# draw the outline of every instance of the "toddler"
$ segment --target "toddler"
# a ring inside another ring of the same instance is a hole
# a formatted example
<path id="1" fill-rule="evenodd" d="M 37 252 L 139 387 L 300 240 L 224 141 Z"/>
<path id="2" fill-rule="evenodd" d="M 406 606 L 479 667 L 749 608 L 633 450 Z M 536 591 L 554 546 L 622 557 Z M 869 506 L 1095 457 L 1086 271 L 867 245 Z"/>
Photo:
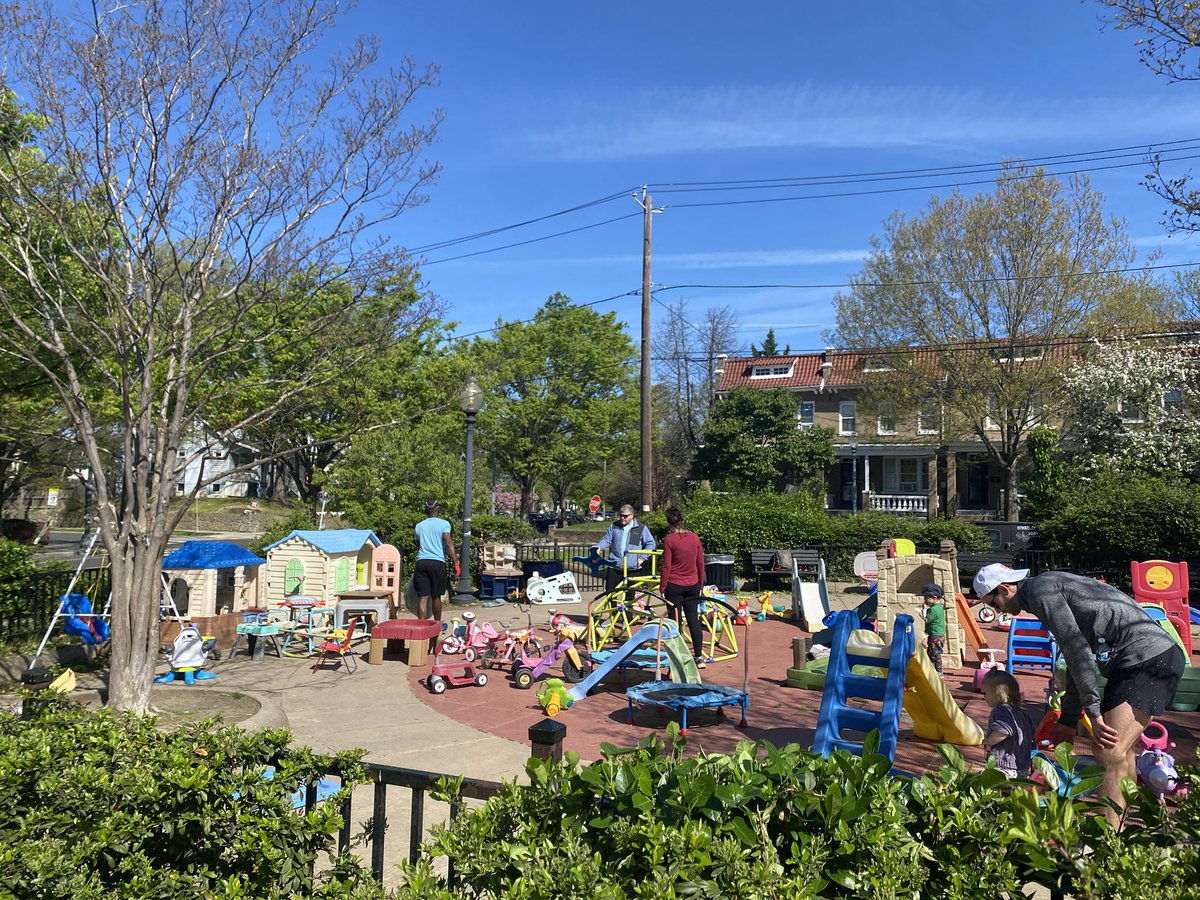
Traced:
<path id="1" fill-rule="evenodd" d="M 981 685 L 986 700 L 991 709 L 983 743 L 990 760 L 1010 778 L 1024 777 L 1029 774 L 1033 748 L 1034 726 L 1029 716 L 1021 707 L 1021 696 L 1019 684 L 1012 675 L 1001 669 L 992 669 L 984 677 Z"/>
<path id="2" fill-rule="evenodd" d="M 923 587 L 922 594 L 925 606 L 922 612 L 925 623 L 925 629 L 927 652 L 934 668 L 939 675 L 943 674 L 942 660 L 946 639 L 946 615 L 943 603 L 944 591 L 938 584 L 932 583 Z"/>

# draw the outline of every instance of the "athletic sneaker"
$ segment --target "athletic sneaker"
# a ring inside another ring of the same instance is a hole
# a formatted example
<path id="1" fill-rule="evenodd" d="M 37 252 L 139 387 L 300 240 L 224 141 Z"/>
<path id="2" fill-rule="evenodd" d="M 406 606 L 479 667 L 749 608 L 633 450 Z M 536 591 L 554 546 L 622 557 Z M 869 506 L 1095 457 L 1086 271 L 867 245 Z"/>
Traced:
<path id="1" fill-rule="evenodd" d="M 695 662 L 698 669 L 706 669 L 706 663 L 703 657 L 696 657 Z"/>

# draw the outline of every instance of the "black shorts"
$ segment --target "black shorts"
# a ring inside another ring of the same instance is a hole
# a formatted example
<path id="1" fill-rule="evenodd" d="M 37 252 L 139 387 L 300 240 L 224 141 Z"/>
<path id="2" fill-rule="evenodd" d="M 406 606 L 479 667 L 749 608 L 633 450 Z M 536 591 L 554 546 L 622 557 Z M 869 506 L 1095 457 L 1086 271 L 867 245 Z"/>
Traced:
<path id="1" fill-rule="evenodd" d="M 1177 645 L 1139 666 L 1126 669 L 1114 669 L 1109 673 L 1101 702 L 1101 713 L 1106 712 L 1124 703 L 1129 703 L 1131 707 L 1153 716 L 1163 713 L 1171 703 L 1185 667 L 1185 656 Z"/>
<path id="2" fill-rule="evenodd" d="M 446 591 L 448 581 L 446 564 L 442 561 L 427 559 L 417 560 L 413 577 L 414 589 L 418 597 L 440 598 Z"/>

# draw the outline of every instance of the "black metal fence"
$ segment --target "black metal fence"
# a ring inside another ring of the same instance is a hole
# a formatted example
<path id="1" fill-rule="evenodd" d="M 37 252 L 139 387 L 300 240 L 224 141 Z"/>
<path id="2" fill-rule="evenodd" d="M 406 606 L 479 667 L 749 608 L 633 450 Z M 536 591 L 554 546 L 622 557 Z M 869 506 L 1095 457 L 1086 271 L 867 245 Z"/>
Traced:
<path id="1" fill-rule="evenodd" d="M 73 572 L 39 572 L 29 577 L 17 592 L 15 600 L 6 605 L 0 605 L 0 644 L 10 645 L 26 640 L 40 638 L 44 633 L 58 607 L 62 595 L 67 591 Z M 74 592 L 87 594 L 98 612 L 103 610 L 110 592 L 110 569 L 84 570 L 74 588 Z"/>
<path id="2" fill-rule="evenodd" d="M 593 575 L 586 563 L 575 561 L 574 557 L 588 557 L 592 544 L 576 543 L 562 543 L 554 541 L 549 543 L 517 544 L 516 548 L 518 565 L 527 562 L 556 560 L 562 563 L 564 570 L 572 572 L 581 591 L 600 590 L 604 588 L 603 576 Z"/>

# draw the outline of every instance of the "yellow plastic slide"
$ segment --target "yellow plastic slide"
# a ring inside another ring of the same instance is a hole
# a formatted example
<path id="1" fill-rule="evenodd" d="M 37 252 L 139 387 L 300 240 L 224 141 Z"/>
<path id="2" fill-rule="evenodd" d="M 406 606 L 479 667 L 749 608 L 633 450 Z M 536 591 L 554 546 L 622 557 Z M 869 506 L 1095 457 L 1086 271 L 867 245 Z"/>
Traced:
<path id="1" fill-rule="evenodd" d="M 903 707 L 913 721 L 915 736 L 923 739 L 948 742 L 965 746 L 976 746 L 982 743 L 984 735 L 980 726 L 962 712 L 947 688 L 942 678 L 934 669 L 924 648 L 919 645 L 907 666 Z M 885 667 L 890 648 L 878 634 L 862 629 L 853 631 L 847 643 L 847 653 L 878 658 Z"/>

